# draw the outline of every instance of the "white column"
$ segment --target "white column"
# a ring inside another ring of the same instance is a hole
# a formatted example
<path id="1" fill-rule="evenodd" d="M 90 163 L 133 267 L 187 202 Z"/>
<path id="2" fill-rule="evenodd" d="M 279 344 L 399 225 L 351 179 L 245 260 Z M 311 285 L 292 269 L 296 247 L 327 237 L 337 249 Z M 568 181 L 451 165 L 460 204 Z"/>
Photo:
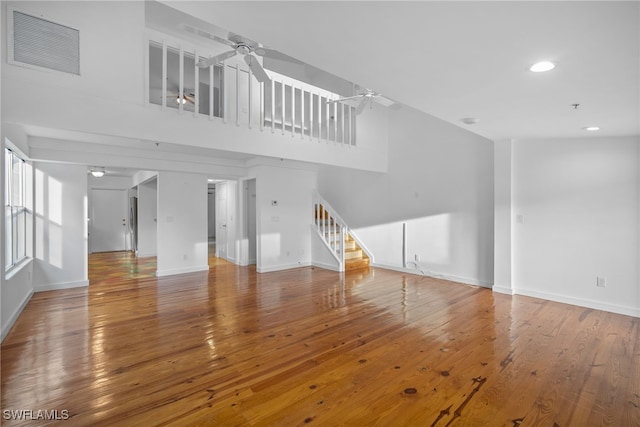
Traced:
<path id="1" fill-rule="evenodd" d="M 493 291 L 508 294 L 514 294 L 512 263 L 513 214 L 512 179 L 512 156 L 513 140 L 494 141 L 494 278 Z"/>

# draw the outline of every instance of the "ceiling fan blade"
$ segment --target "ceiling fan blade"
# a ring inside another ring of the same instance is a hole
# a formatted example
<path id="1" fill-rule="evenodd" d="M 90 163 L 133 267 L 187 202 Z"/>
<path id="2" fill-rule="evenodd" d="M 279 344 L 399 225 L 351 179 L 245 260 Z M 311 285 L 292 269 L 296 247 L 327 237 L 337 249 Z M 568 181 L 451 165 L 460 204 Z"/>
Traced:
<path id="1" fill-rule="evenodd" d="M 256 79 L 260 82 L 265 83 L 272 81 L 257 59 L 251 55 L 247 54 L 249 55 L 245 55 L 244 59 L 247 64 L 251 70 Z"/>
<path id="2" fill-rule="evenodd" d="M 358 94 L 360 95 L 355 95 L 353 96 L 340 98 L 340 101 L 343 101 L 357 99 L 363 98 L 367 97 L 363 94 Z"/>
<path id="3" fill-rule="evenodd" d="M 254 52 L 258 55 L 266 57 L 272 59 L 280 60 L 292 63 L 298 64 L 302 64 L 302 62 L 278 51 L 273 49 L 262 47 L 257 47 Z"/>
<path id="4" fill-rule="evenodd" d="M 383 96 L 375 96 L 374 99 L 377 102 L 382 105 L 386 107 L 390 107 L 391 105 L 395 104 L 395 102 Z"/>
<path id="5" fill-rule="evenodd" d="M 358 105 L 355 110 L 356 115 L 362 113 L 362 112 L 366 106 L 367 102 L 369 101 L 369 97 L 364 96 Z"/>
<path id="6" fill-rule="evenodd" d="M 208 59 L 205 59 L 197 63 L 198 68 L 207 68 L 221 62 L 238 54 L 235 50 L 233 50 L 215 56 Z"/>
<path id="7" fill-rule="evenodd" d="M 209 38 L 218 42 L 229 46 L 235 49 L 236 45 L 235 43 L 229 40 L 218 36 L 214 34 L 210 34 L 209 37 Z"/>

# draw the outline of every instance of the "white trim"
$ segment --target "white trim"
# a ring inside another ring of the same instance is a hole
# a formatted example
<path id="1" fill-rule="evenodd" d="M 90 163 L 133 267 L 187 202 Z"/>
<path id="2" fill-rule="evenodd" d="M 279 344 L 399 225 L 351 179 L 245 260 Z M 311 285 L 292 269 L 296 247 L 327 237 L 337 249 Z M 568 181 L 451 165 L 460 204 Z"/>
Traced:
<path id="1" fill-rule="evenodd" d="M 494 292 L 508 295 L 514 295 L 514 291 L 513 288 L 500 286 L 494 284 L 492 288 L 492 289 Z"/>
<path id="2" fill-rule="evenodd" d="M 136 257 L 139 258 L 156 257 L 157 255 L 157 253 L 138 253 L 137 252 Z"/>
<path id="3" fill-rule="evenodd" d="M 257 267 L 256 270 L 259 273 L 265 273 L 291 269 L 303 267 L 308 267 L 312 264 L 308 262 L 303 263 L 302 261 L 298 263 L 290 264 L 285 264 L 273 266 L 266 267 Z"/>
<path id="4" fill-rule="evenodd" d="M 321 262 L 317 262 L 313 261 L 312 266 L 337 272 L 343 272 L 340 268 L 339 266 Z"/>
<path id="5" fill-rule="evenodd" d="M 89 286 L 89 280 L 80 280 L 82 281 L 63 282 L 51 284 L 34 285 L 34 292 L 42 292 L 47 291 L 68 289 L 75 288 L 85 287 Z"/>
<path id="6" fill-rule="evenodd" d="M 567 304 L 594 309 L 625 315 L 636 317 L 640 317 L 640 308 L 628 306 L 624 306 L 585 299 L 551 293 L 537 291 L 519 288 L 514 290 L 514 295 L 520 295 L 542 299 Z"/>
<path id="7" fill-rule="evenodd" d="M 197 266 L 180 268 L 164 270 L 156 270 L 156 277 L 161 277 L 174 275 L 190 273 L 196 272 L 209 271 L 209 265 L 201 265 Z"/>
<path id="8" fill-rule="evenodd" d="M 483 287 L 486 288 L 492 288 L 492 282 L 470 278 L 467 278 L 458 276 L 442 274 L 430 271 L 423 271 L 414 269 L 410 269 L 381 263 L 372 263 L 371 266 L 415 275 L 451 281 L 463 284 Z"/>
<path id="9" fill-rule="evenodd" d="M 6 323 L 2 325 L 2 328 L 0 342 L 4 340 L 22 312 L 33 295 L 34 291 L 30 290 L 25 296 L 23 300 L 8 319 Z"/>

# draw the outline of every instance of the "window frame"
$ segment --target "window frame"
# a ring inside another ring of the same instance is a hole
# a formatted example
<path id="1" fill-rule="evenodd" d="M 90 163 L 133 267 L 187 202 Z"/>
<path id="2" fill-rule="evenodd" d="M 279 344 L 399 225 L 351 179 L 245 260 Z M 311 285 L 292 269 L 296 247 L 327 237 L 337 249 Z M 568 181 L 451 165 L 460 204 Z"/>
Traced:
<path id="1" fill-rule="evenodd" d="M 26 161 L 11 148 L 5 147 L 4 183 L 5 227 L 4 233 L 5 237 L 4 271 L 7 272 L 17 265 L 23 260 L 27 258 L 27 231 L 28 223 L 27 218 L 29 211 L 26 205 L 27 190 Z"/>

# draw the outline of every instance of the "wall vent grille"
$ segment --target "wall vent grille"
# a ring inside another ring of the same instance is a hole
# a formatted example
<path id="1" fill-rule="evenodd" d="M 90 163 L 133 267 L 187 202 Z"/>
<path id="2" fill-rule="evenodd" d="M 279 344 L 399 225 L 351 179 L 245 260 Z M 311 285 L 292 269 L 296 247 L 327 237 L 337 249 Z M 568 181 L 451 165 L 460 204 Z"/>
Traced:
<path id="1" fill-rule="evenodd" d="M 13 60 L 20 63 L 27 64 L 76 75 L 80 75 L 79 30 L 75 29 L 16 11 L 13 11 Z"/>

